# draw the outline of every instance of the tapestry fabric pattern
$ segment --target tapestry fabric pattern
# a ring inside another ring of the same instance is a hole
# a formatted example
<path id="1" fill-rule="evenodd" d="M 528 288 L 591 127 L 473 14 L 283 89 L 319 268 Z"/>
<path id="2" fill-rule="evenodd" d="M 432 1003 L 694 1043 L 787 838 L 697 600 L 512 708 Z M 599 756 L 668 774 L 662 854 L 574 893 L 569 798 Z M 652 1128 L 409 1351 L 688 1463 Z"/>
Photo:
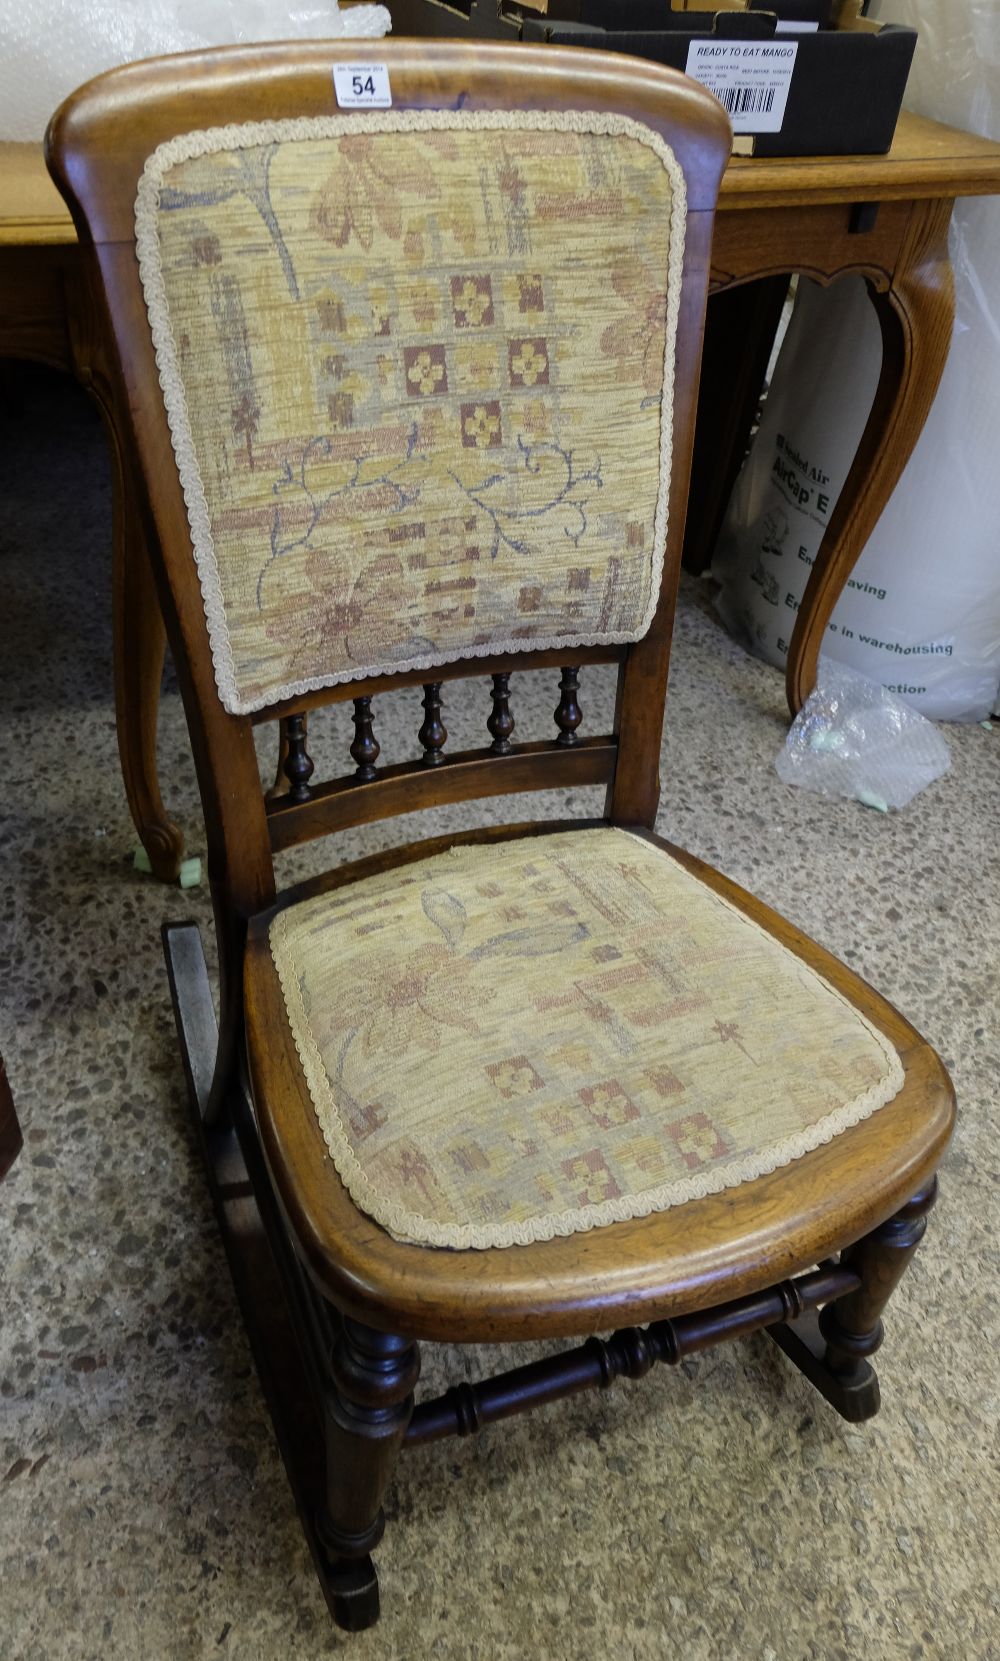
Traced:
<path id="1" fill-rule="evenodd" d="M 450 851 L 286 909 L 272 924 L 270 942 L 292 1032 L 327 1147 L 354 1202 L 400 1240 L 461 1248 L 512 1246 L 649 1214 L 760 1177 L 847 1131 L 896 1096 L 904 1081 L 900 1059 L 886 1038 L 822 978 L 661 850 L 627 832 L 602 827 Z"/>
<path id="2" fill-rule="evenodd" d="M 182 136 L 160 147 L 145 166 L 136 207 L 137 254 L 199 570 L 220 696 L 229 711 L 242 714 L 320 686 L 498 652 L 641 639 L 653 618 L 661 577 L 671 470 L 672 384 L 687 209 L 683 174 L 667 144 L 651 129 L 620 115 L 393 112 L 221 128 Z"/>

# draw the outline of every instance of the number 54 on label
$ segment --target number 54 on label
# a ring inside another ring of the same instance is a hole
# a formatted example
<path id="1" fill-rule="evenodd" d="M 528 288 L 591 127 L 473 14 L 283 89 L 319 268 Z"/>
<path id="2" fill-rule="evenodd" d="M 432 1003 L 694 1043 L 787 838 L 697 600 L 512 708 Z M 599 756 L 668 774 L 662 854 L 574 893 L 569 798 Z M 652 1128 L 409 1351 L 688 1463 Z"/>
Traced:
<path id="1" fill-rule="evenodd" d="M 342 108 L 388 108 L 393 106 L 387 64 L 368 64 L 344 63 L 333 66 L 334 88 L 338 105 Z"/>

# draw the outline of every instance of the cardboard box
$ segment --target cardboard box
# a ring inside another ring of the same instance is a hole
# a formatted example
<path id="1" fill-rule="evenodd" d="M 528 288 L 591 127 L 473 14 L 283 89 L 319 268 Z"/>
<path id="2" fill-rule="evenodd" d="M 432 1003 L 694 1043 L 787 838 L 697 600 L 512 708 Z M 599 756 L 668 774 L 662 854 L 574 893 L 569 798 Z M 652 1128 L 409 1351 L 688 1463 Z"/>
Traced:
<path id="1" fill-rule="evenodd" d="M 715 91 L 733 119 L 736 153 L 770 155 L 885 153 L 891 145 L 917 40 L 915 29 L 873 22 L 862 15 L 863 0 L 578 0 L 576 0 L 394 0 L 394 33 L 517 40 L 592 47 L 638 55 L 693 74 Z"/>

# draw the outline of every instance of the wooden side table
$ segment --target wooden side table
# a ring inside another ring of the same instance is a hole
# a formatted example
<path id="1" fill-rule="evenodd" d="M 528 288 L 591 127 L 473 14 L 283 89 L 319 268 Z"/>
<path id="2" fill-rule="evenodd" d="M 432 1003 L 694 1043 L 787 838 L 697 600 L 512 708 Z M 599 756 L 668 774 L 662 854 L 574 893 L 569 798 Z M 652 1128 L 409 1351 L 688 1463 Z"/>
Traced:
<path id="1" fill-rule="evenodd" d="M 880 321 L 885 354 L 877 394 L 856 458 L 819 550 L 792 633 L 787 670 L 788 705 L 795 714 L 814 684 L 820 646 L 837 601 L 915 446 L 941 379 L 954 324 L 954 292 L 947 233 L 955 198 L 1000 193 L 1000 144 L 904 113 L 890 154 L 876 157 L 733 158 L 723 181 L 713 249 L 713 277 L 696 445 L 686 564 L 702 569 L 714 543 L 745 449 L 787 278 L 798 271 L 827 284 L 848 273 L 862 274 Z M 79 251 L 67 212 L 45 173 L 40 146 L 0 145 L 0 354 L 37 358 L 74 372 L 98 399 L 105 413 L 115 457 L 114 578 L 115 685 L 119 744 L 131 814 L 155 872 L 168 880 L 177 875 L 183 848 L 181 834 L 165 815 L 157 782 L 155 742 L 164 636 L 138 516 L 129 500 L 99 329 L 82 280 Z"/>
<path id="2" fill-rule="evenodd" d="M 914 449 L 936 393 L 950 348 L 955 312 L 948 234 L 955 198 L 1000 193 L 1000 144 L 904 112 L 891 151 L 884 157 L 733 158 L 723 181 L 712 256 L 713 293 L 724 297 L 709 320 L 696 452 L 695 504 L 709 504 L 694 522 L 686 563 L 701 569 L 715 541 L 745 449 L 788 273 L 800 272 L 827 284 L 846 274 L 862 274 L 880 323 L 884 356 L 875 401 L 850 472 L 818 552 L 791 637 L 786 680 L 789 708 L 795 715 L 814 686 L 819 652 L 832 612 Z"/>
<path id="3" fill-rule="evenodd" d="M 147 555 L 143 529 L 131 495 L 124 487 L 125 470 L 116 423 L 102 331 L 83 277 L 83 264 L 72 221 L 46 170 L 40 144 L 0 143 L 0 355 L 38 360 L 75 375 L 95 397 L 104 415 L 113 458 L 113 622 L 116 723 L 124 784 L 133 821 L 156 876 L 168 881 L 176 879 L 183 855 L 183 834 L 167 815 L 160 796 L 156 752 L 156 732 L 165 645 L 165 634 Z"/>

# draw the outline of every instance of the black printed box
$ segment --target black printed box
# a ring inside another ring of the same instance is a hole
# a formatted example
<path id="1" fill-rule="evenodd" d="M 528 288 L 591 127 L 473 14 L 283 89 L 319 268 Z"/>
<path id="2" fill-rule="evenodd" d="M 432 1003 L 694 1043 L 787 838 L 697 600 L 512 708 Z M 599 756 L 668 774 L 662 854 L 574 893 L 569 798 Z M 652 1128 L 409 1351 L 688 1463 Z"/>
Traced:
<path id="1" fill-rule="evenodd" d="M 732 118 L 738 153 L 763 155 L 878 154 L 890 149 L 917 40 L 916 30 L 887 23 L 880 25 L 863 16 L 863 0 L 718 0 L 710 7 L 697 0 L 575 0 L 431 0 L 396 0 L 393 11 L 395 33 L 505 39 L 592 47 L 642 56 L 692 74 L 715 92 Z"/>

